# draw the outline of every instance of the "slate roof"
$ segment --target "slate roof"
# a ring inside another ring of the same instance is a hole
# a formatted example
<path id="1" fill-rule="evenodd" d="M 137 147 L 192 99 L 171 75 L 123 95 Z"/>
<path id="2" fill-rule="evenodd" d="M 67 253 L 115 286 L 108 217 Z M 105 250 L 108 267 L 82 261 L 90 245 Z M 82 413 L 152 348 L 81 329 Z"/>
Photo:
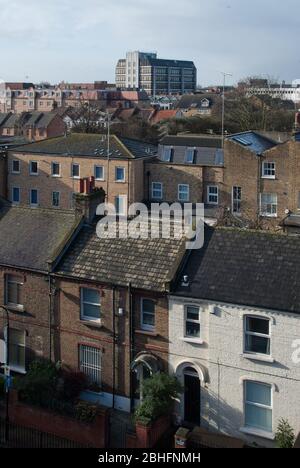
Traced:
<path id="1" fill-rule="evenodd" d="M 8 118 L 4 123 L 3 126 L 6 128 L 14 128 L 17 124 L 19 120 L 20 116 L 17 114 L 11 114 Z"/>
<path id="2" fill-rule="evenodd" d="M 9 117 L 10 113 L 0 113 L 0 126 L 5 122 L 8 117 Z"/>
<path id="3" fill-rule="evenodd" d="M 227 140 L 232 141 L 241 145 L 247 148 L 251 151 L 259 155 L 268 150 L 278 145 L 278 143 L 258 133 L 253 131 L 244 132 L 227 137 Z"/>
<path id="4" fill-rule="evenodd" d="M 175 136 L 165 136 L 160 142 L 161 145 L 170 146 L 199 147 L 214 148 L 222 148 L 222 139 L 219 137 L 215 137 L 191 135 L 179 135 Z"/>
<path id="5" fill-rule="evenodd" d="M 77 223 L 75 219 L 74 213 L 61 211 L 33 209 L 27 208 L 4 206 L 0 211 L 0 265 L 4 265 L 46 272 L 48 260 L 53 260 L 60 246 L 64 241 L 73 231 Z"/>
<path id="6" fill-rule="evenodd" d="M 127 286 L 131 282 L 133 288 L 165 292 L 169 283 L 173 278 L 177 268 L 184 254 L 185 240 L 163 239 L 101 239 L 96 235 L 96 226 L 84 226 L 56 269 L 56 273 L 79 279 L 95 281 L 106 284 L 112 284 L 120 286 Z"/>
<path id="7" fill-rule="evenodd" d="M 176 289 L 176 295 L 207 300 L 283 311 L 296 313 L 300 313 L 300 237 L 293 237 L 263 232 L 245 231 L 221 228 L 213 229 L 208 228 L 206 232 L 205 246 L 201 249 L 192 253 L 182 275 L 189 275 L 190 287 L 183 287 L 180 280 Z"/>
<path id="8" fill-rule="evenodd" d="M 142 59 L 142 62 L 147 62 L 156 67 L 175 67 L 186 68 L 184 67 L 191 68 L 191 67 L 195 68 L 195 65 L 193 61 L 174 60 L 170 59 L 163 59 L 147 57 L 148 58 Z"/>
<path id="9" fill-rule="evenodd" d="M 76 134 L 74 133 L 67 136 L 52 138 L 33 143 L 17 148 L 15 152 L 35 154 L 50 154 L 66 156 L 79 156 L 94 157 L 98 156 L 106 157 L 107 153 L 107 138 L 105 135 L 91 134 Z M 118 159 L 131 159 L 149 157 L 157 152 L 156 146 L 142 142 L 125 138 L 119 139 L 113 134 L 110 138 L 110 157 Z"/>
<path id="10" fill-rule="evenodd" d="M 204 93 L 206 94 L 191 94 L 183 95 L 176 106 L 176 108 L 181 109 L 207 109 L 209 110 L 217 101 L 221 101 L 221 99 L 220 95 L 209 93 L 210 94 Z M 206 108 L 202 106 L 202 101 L 206 99 L 207 99 L 209 100 L 210 104 L 209 108 Z"/>
<path id="11" fill-rule="evenodd" d="M 217 137 L 195 136 L 167 136 L 159 143 L 164 146 L 170 146 L 174 147 L 174 150 L 171 163 L 176 164 L 184 164 L 191 165 L 186 160 L 185 151 L 177 151 L 176 147 L 192 148 L 196 148 L 194 164 L 204 166 L 223 166 L 224 162 L 224 154 L 222 148 L 222 142 L 221 138 Z M 159 159 L 162 160 L 162 152 L 160 152 Z"/>
<path id="12" fill-rule="evenodd" d="M 52 121 L 56 116 L 58 114 L 54 113 L 48 113 L 35 112 L 31 113 L 28 113 L 28 115 L 24 124 L 25 127 L 46 128 L 47 128 Z"/>

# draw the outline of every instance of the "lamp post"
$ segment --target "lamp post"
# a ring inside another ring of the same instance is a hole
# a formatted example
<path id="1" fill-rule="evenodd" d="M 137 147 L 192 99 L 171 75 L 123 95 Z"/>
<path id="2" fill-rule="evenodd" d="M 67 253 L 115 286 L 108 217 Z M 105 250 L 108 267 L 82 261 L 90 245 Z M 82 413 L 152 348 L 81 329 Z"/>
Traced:
<path id="1" fill-rule="evenodd" d="M 232 74 L 224 72 L 220 72 L 223 76 L 223 86 L 222 105 L 222 149 L 224 149 L 225 137 L 225 93 L 226 81 L 226 77 L 232 76 Z"/>

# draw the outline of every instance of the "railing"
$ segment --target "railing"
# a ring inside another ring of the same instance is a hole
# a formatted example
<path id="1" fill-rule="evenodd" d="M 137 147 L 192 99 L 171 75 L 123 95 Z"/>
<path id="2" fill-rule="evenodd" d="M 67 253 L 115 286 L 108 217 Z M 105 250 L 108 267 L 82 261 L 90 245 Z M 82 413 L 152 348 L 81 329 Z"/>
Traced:
<path id="1" fill-rule="evenodd" d="M 6 424 L 5 420 L 0 419 L 0 447 L 17 448 L 90 448 L 87 446 L 81 445 L 73 441 L 57 437 L 55 435 L 39 431 L 35 429 L 21 426 L 11 423 L 8 426 L 8 440 L 5 440 Z"/>

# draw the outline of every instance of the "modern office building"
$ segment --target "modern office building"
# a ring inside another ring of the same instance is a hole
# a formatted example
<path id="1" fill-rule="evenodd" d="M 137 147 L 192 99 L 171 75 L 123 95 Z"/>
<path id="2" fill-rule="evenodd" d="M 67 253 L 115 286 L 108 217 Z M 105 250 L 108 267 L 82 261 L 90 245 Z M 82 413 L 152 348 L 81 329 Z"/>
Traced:
<path id="1" fill-rule="evenodd" d="M 145 90 L 150 96 L 165 95 L 180 95 L 196 91 L 197 77 L 197 70 L 193 61 L 172 60 L 159 59 L 156 53 L 151 53 L 135 51 L 126 53 L 126 59 L 120 59 L 117 64 L 116 71 L 116 85 L 118 88 L 141 89 Z"/>

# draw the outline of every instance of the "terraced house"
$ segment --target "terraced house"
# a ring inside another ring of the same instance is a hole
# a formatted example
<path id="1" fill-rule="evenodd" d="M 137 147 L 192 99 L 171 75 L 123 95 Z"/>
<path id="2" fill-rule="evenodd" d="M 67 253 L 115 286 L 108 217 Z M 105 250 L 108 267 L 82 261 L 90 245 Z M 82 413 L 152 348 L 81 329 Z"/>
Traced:
<path id="1" fill-rule="evenodd" d="M 7 199 L 15 205 L 46 208 L 67 209 L 74 209 L 73 194 L 81 192 L 82 179 L 93 178 L 96 190 L 101 188 L 107 193 L 107 200 L 116 206 L 118 214 L 125 214 L 129 203 L 144 201 L 144 163 L 154 158 L 157 151 L 155 146 L 129 139 L 120 139 L 115 136 L 108 138 L 104 135 L 71 134 L 71 135 L 51 139 L 22 146 L 8 152 Z"/>

